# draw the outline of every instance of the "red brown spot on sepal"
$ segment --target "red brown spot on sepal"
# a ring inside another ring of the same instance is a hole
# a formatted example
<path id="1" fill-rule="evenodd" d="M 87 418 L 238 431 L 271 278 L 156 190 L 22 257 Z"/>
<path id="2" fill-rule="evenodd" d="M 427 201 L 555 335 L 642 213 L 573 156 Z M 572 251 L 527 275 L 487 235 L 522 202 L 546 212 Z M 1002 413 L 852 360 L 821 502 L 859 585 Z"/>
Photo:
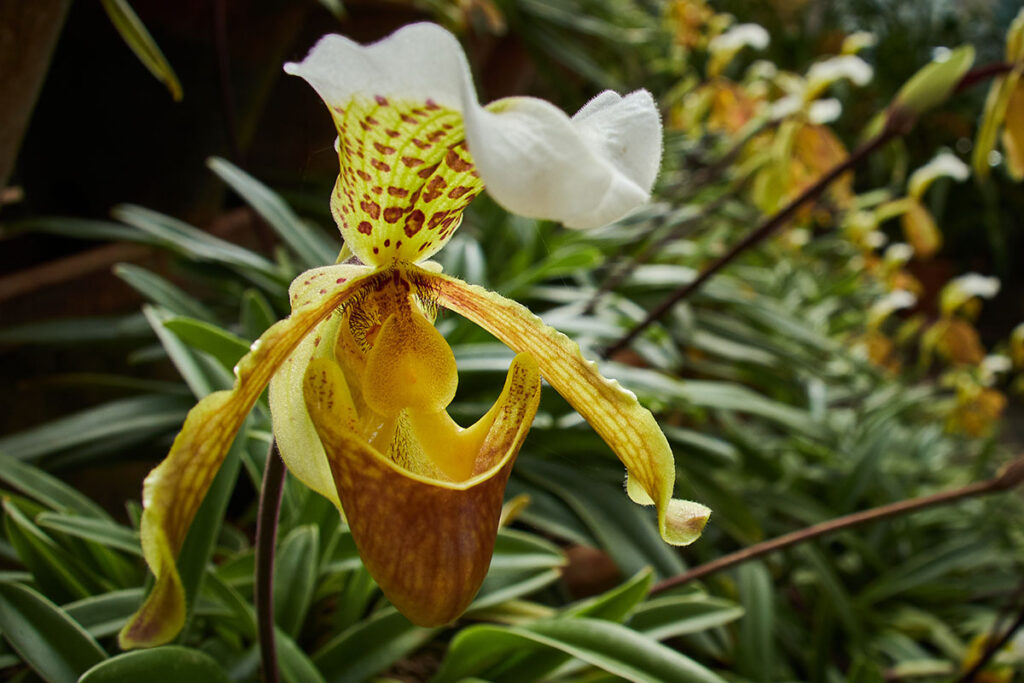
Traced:
<path id="1" fill-rule="evenodd" d="M 447 185 L 446 181 L 441 176 L 434 176 L 429 182 L 426 187 L 426 191 L 422 194 L 422 201 L 428 203 L 440 196 Z"/>
<path id="2" fill-rule="evenodd" d="M 388 223 L 396 223 L 401 218 L 405 211 L 400 207 L 390 207 L 383 210 L 383 219 Z"/>
<path id="3" fill-rule="evenodd" d="M 433 214 L 427 223 L 427 230 L 433 230 L 439 223 L 447 218 L 449 211 L 442 211 L 437 213 Z"/>
<path id="4" fill-rule="evenodd" d="M 421 210 L 416 209 L 409 213 L 404 224 L 404 230 L 408 237 L 413 237 L 423 227 L 425 216 Z"/>
<path id="5" fill-rule="evenodd" d="M 372 233 L 372 228 L 373 228 L 372 224 L 366 221 L 361 221 L 357 228 L 360 233 L 368 235 Z"/>
<path id="6" fill-rule="evenodd" d="M 376 203 L 372 201 L 362 201 L 359 206 L 372 218 L 376 220 L 380 217 L 381 207 Z"/>
<path id="7" fill-rule="evenodd" d="M 456 172 L 465 172 L 473 169 L 473 164 L 467 162 L 458 155 L 454 148 L 449 148 L 445 158 L 446 165 Z"/>

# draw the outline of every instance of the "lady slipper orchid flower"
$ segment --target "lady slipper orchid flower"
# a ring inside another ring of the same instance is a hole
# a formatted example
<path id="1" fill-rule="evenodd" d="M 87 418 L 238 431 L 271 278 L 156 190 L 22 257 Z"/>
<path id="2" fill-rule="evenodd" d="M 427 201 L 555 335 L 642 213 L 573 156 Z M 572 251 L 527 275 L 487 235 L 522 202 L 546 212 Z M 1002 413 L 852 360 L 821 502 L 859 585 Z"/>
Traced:
<path id="1" fill-rule="evenodd" d="M 303 61 L 284 68 L 308 81 L 326 102 L 337 127 L 340 171 L 330 204 L 342 237 L 357 259 L 304 272 L 290 285 L 291 316 L 269 327 L 238 365 L 234 388 L 204 397 L 190 413 L 168 456 L 144 481 L 143 550 L 157 581 L 143 606 L 121 633 L 122 647 L 152 646 L 172 639 L 184 623 L 185 602 L 174 560 L 197 509 L 243 420 L 267 384 L 277 446 L 291 473 L 342 510 L 366 568 L 393 604 L 416 624 L 443 625 L 463 612 L 476 594 L 490 563 L 506 480 L 537 409 L 542 377 L 588 420 L 628 468 L 627 491 L 636 502 L 657 506 L 660 533 L 669 544 L 688 544 L 698 537 L 710 512 L 700 504 L 672 499 L 675 468 L 670 447 L 652 416 L 629 391 L 602 377 L 569 338 L 547 326 L 520 304 L 443 274 L 428 258 L 446 243 L 461 222 L 463 209 L 485 186 L 509 210 L 585 229 L 617 219 L 646 200 L 660 161 L 661 122 L 649 93 L 601 93 L 570 119 L 547 102 L 520 96 L 479 106 L 465 57 L 454 37 L 434 25 L 412 25 L 373 45 L 361 46 L 337 35 L 324 37 Z M 457 389 L 454 353 L 431 323 L 442 306 L 480 325 L 517 352 L 498 400 L 478 422 L 463 429 L 445 411 Z"/>

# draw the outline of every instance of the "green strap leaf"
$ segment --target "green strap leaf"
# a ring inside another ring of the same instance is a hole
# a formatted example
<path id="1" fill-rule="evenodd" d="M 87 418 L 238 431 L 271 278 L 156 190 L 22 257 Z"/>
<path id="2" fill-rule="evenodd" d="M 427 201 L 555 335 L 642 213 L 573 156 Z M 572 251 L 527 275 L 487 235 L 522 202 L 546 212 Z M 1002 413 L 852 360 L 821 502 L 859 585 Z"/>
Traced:
<path id="1" fill-rule="evenodd" d="M 249 344 L 239 337 L 211 323 L 188 317 L 173 317 L 164 320 L 163 325 L 170 330 L 180 339 L 190 346 L 210 354 L 227 369 L 233 368 L 244 355 L 249 352 L 250 348 Z"/>
<path id="2" fill-rule="evenodd" d="M 86 631 L 57 606 L 33 590 L 14 583 L 0 582 L 0 627 L 5 637 L 26 663 L 34 669 L 42 678 L 53 683 L 75 683 L 81 674 L 107 658 L 107 654 Z"/>
<path id="3" fill-rule="evenodd" d="M 189 680 L 206 683 L 228 683 L 229 678 L 212 657 L 198 650 L 177 646 L 166 646 L 156 648 L 129 652 L 113 657 L 94 666 L 81 676 L 78 683 L 121 683 L 125 681 L 145 681 L 149 683 L 178 683 Z"/>
<path id="4" fill-rule="evenodd" d="M 5 455 L 0 455 L 0 478 L 18 490 L 53 510 L 63 512 L 73 512 L 93 519 L 110 520 L 109 515 L 100 507 L 76 489 L 38 468 Z"/>
<path id="5" fill-rule="evenodd" d="M 183 90 L 175 73 L 152 37 L 126 0 L 101 0 L 103 6 L 114 26 L 122 38 L 146 68 L 161 82 L 166 86 L 174 101 L 179 102 L 183 96 Z"/>
<path id="6" fill-rule="evenodd" d="M 144 395 L 114 401 L 49 422 L 37 427 L 0 439 L 0 452 L 19 460 L 36 460 L 53 453 L 120 436 L 163 429 L 170 429 L 181 425 L 191 401 L 182 397 L 159 395 Z"/>
<path id="7" fill-rule="evenodd" d="M 123 280 L 134 289 L 153 303 L 166 308 L 175 314 L 187 316 L 209 322 L 213 322 L 217 319 L 207 307 L 178 287 L 162 277 L 143 268 L 129 263 L 118 263 L 113 270 L 114 274 Z"/>
<path id="8" fill-rule="evenodd" d="M 93 596 L 63 605 L 65 613 L 89 632 L 96 639 L 112 636 L 118 632 L 142 603 L 145 594 L 141 588 L 132 588 Z"/>
<path id="9" fill-rule="evenodd" d="M 277 548 L 274 578 L 274 591 L 273 595 L 275 620 L 279 628 L 293 637 L 297 636 L 305 619 L 316 586 L 319 549 L 319 528 L 314 525 L 304 525 L 294 529 L 286 535 Z"/>
<path id="10" fill-rule="evenodd" d="M 313 661 L 329 683 L 360 682 L 372 677 L 429 640 L 438 630 L 415 626 L 393 608 L 385 608 L 341 633 L 314 654 Z"/>
<path id="11" fill-rule="evenodd" d="M 665 681 L 684 683 L 724 683 L 722 678 L 682 654 L 619 624 L 596 619 L 577 618 L 538 622 L 522 627 L 477 626 L 464 629 L 453 640 L 435 683 L 454 682 L 474 675 L 525 647 L 554 649 L 568 654 L 617 676 L 639 683 L 661 683 Z"/>
<path id="12" fill-rule="evenodd" d="M 321 232 L 309 226 L 275 193 L 259 181 L 224 159 L 212 156 L 207 162 L 208 167 L 230 186 L 257 212 L 264 218 L 283 241 L 300 257 L 308 268 L 334 263 L 340 245 L 332 242 Z"/>
<path id="13" fill-rule="evenodd" d="M 136 556 L 141 556 L 141 551 L 138 532 L 134 530 L 107 520 L 84 518 L 80 516 L 55 513 L 42 513 L 37 515 L 35 521 L 41 527 L 98 543 L 105 547 L 123 551 Z"/>

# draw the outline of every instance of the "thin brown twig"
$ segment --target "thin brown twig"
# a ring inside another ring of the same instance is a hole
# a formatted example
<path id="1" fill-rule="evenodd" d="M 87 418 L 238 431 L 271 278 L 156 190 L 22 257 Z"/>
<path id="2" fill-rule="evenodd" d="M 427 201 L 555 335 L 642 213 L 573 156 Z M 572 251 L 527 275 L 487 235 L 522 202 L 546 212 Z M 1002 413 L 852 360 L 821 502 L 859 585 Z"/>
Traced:
<path id="1" fill-rule="evenodd" d="M 791 546 L 831 533 L 867 523 L 911 513 L 928 508 L 952 503 L 963 499 L 1006 491 L 1018 486 L 1024 479 L 1024 455 L 1011 462 L 996 478 L 926 496 L 900 501 L 836 518 L 814 525 L 753 545 L 694 568 L 674 577 L 662 581 L 652 586 L 651 594 L 662 592 L 689 582 Z"/>

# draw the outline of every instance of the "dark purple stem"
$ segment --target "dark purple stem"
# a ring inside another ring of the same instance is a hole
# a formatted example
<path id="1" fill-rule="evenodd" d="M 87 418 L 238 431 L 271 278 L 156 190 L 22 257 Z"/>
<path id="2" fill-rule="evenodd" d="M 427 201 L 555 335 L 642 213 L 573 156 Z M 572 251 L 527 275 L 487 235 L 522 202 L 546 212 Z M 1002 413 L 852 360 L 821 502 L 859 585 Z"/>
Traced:
<path id="1" fill-rule="evenodd" d="M 254 577 L 255 591 L 255 605 L 263 682 L 268 683 L 279 683 L 279 673 L 276 656 L 274 618 L 273 593 L 274 560 L 280 508 L 286 471 L 273 442 L 268 452 L 259 499 L 256 538 L 256 552 Z"/>

